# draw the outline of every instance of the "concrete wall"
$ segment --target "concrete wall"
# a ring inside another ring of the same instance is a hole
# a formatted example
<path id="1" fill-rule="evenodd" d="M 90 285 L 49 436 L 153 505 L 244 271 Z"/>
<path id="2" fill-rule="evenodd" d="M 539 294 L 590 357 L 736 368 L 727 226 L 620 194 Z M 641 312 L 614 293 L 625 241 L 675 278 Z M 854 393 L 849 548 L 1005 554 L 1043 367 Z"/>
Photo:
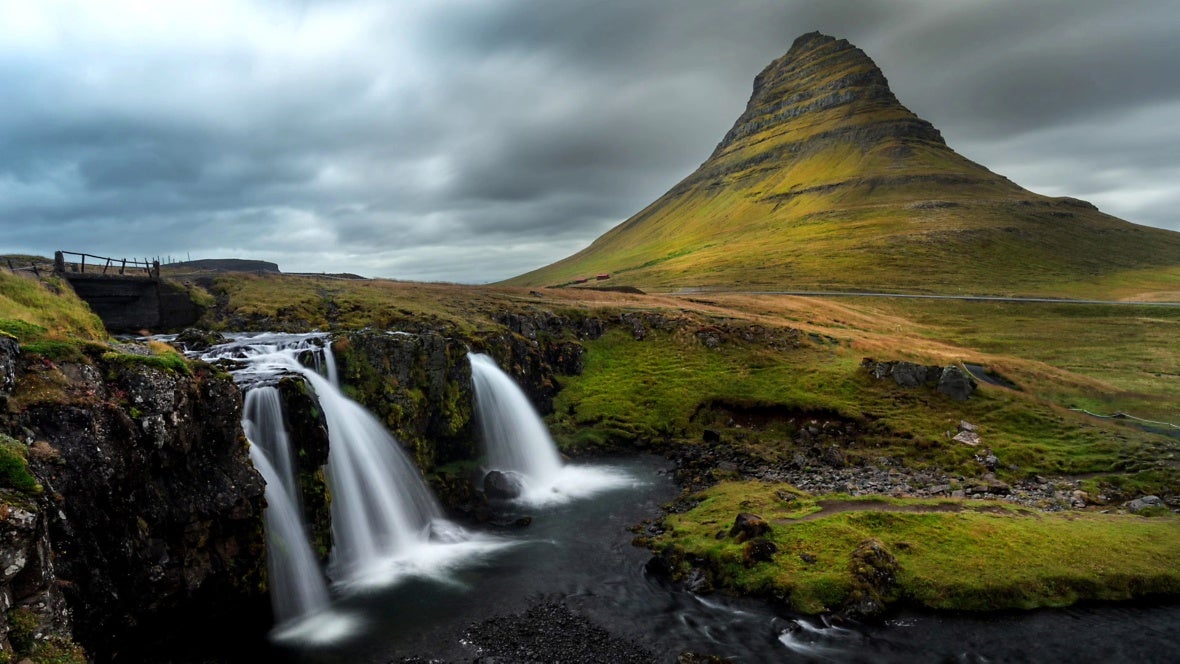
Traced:
<path id="1" fill-rule="evenodd" d="M 102 320 L 110 332 L 135 332 L 145 329 L 154 331 L 160 326 L 160 284 L 156 279 L 65 273 L 65 277 L 79 297 L 88 303 L 91 308 Z"/>

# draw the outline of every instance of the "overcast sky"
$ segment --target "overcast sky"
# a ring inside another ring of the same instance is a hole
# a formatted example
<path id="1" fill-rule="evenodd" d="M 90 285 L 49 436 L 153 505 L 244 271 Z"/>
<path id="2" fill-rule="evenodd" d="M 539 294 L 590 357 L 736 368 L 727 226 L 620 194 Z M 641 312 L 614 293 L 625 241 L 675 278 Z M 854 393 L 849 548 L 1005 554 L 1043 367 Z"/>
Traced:
<path id="1" fill-rule="evenodd" d="M 530 0 L 125 0 L 0 0 L 0 253 L 50 254 L 59 249 L 117 257 L 250 258 L 277 262 L 283 272 L 354 272 L 365 276 L 478 284 L 505 279 L 567 257 L 656 198 L 702 163 L 743 110 L 757 72 L 813 29 L 853 42 L 876 60 L 902 103 L 940 129 L 951 148 L 1038 193 L 1081 197 L 1130 222 L 1180 230 L 1180 6 L 1175 0 Z"/>

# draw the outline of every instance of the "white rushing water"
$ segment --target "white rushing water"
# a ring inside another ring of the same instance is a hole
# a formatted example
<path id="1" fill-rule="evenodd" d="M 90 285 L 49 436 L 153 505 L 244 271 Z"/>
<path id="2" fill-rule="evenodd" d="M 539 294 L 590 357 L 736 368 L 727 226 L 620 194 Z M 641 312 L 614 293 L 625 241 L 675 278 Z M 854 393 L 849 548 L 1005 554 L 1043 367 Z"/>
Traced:
<path id="1" fill-rule="evenodd" d="M 521 482 L 522 492 L 518 500 L 528 505 L 539 506 L 572 500 L 632 484 L 635 480 L 623 472 L 606 467 L 565 464 L 544 422 L 523 391 L 510 376 L 501 369 L 491 356 L 480 353 L 469 353 L 475 396 L 476 412 L 487 457 L 487 468 L 514 475 Z"/>
<path id="2" fill-rule="evenodd" d="M 327 425 L 330 445 L 325 477 L 330 495 L 332 546 L 325 570 L 315 570 L 343 593 L 392 584 L 407 576 L 428 577 L 447 582 L 451 570 L 508 544 L 497 538 L 473 534 L 443 518 L 441 507 L 399 441 L 365 408 L 341 392 L 330 342 L 325 335 L 262 334 L 237 338 L 202 355 L 205 360 L 231 359 L 241 363 L 233 372 L 246 391 L 243 424 L 248 436 L 263 450 L 273 478 L 268 478 L 268 503 L 272 484 L 282 489 L 294 521 L 303 529 L 294 462 L 277 389 L 267 383 L 284 374 L 298 374 L 313 389 Z M 298 541 L 284 533 L 281 546 L 268 548 L 269 556 L 287 561 L 274 570 L 278 587 L 315 583 L 302 567 L 312 551 L 304 530 L 303 535 Z M 284 620 L 319 615 L 289 589 L 283 587 L 272 601 Z M 338 631 L 338 623 L 321 621 L 310 632 Z M 293 527 L 285 518 L 273 526 L 287 531 Z"/>
<path id="3" fill-rule="evenodd" d="M 266 483 L 265 495 L 267 502 L 265 517 L 267 533 L 270 594 L 276 620 L 280 625 L 329 609 L 330 601 L 327 583 L 307 541 L 302 519 L 267 454 L 257 445 L 251 442 L 249 451 L 252 462 Z"/>
<path id="4" fill-rule="evenodd" d="M 301 499 L 295 471 L 294 459 L 283 417 L 282 407 L 278 390 L 274 386 L 265 385 L 252 388 L 245 393 L 243 411 L 243 430 L 252 444 L 260 447 L 266 454 L 267 459 L 277 472 L 276 478 L 287 491 L 291 502 L 295 506 L 299 519 L 303 519 Z"/>

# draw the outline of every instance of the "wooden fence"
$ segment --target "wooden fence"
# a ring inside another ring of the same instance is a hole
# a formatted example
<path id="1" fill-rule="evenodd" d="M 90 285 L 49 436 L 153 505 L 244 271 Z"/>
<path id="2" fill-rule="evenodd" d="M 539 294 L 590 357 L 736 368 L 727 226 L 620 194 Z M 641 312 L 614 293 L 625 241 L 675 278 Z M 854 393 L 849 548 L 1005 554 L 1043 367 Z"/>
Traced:
<path id="1" fill-rule="evenodd" d="M 159 260 L 118 259 L 98 256 L 79 252 L 55 251 L 54 271 L 63 275 L 80 274 L 144 277 L 158 279 L 160 272 Z M 76 257 L 76 260 L 66 260 L 67 257 Z"/>

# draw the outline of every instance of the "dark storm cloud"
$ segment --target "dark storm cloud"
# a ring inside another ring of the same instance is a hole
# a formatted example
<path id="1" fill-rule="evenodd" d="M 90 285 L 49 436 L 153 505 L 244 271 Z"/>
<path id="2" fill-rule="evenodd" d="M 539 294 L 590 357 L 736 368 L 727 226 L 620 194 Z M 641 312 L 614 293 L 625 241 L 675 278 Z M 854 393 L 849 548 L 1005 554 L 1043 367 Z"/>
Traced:
<path id="1" fill-rule="evenodd" d="M 475 283 L 506 278 L 564 258 L 657 198 L 704 160 L 744 108 L 755 75 L 802 33 L 817 30 L 851 40 L 880 64 L 901 102 L 939 127 L 952 148 L 1038 192 L 1087 198 L 1131 221 L 1176 228 L 1179 133 L 1170 120 L 1180 108 L 1174 2 L 865 0 L 819 2 L 676 0 L 577 2 L 482 0 L 170 3 L 158 5 L 68 2 L 19 3 L 0 0 L 0 95 L 0 217 L 7 251 L 46 253 L 62 248 L 115 255 L 256 258 L 277 261 L 285 271 L 351 271 L 373 276 Z"/>

